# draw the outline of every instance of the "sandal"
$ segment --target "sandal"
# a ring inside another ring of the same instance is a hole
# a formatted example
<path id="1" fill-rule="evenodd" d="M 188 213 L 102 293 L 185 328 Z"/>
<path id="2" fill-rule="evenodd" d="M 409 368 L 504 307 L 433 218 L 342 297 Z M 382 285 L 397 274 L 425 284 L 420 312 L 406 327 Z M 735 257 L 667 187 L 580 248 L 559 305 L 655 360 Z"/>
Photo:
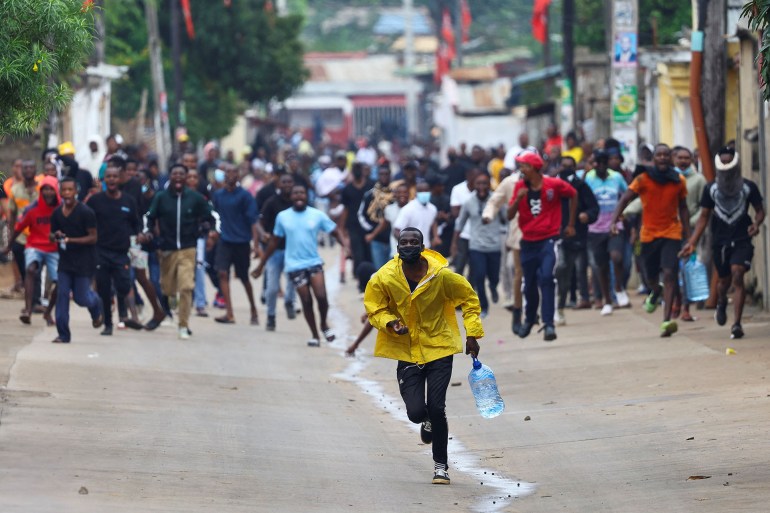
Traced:
<path id="1" fill-rule="evenodd" d="M 228 324 L 235 324 L 235 323 L 234 319 L 230 319 L 225 316 L 221 316 L 223 317 L 217 317 L 214 319 L 217 323 Z"/>
<path id="2" fill-rule="evenodd" d="M 697 320 L 697 317 L 693 316 L 688 312 L 684 312 L 686 313 L 682 313 L 680 319 L 685 322 L 693 322 Z"/>
<path id="3" fill-rule="evenodd" d="M 19 317 L 20 321 L 24 324 L 28 325 L 31 324 L 31 317 L 29 313 L 27 312 L 22 312 Z"/>
<path id="4" fill-rule="evenodd" d="M 327 342 L 331 342 L 335 340 L 336 336 L 336 335 L 333 329 L 329 328 L 322 330 L 325 338 Z"/>

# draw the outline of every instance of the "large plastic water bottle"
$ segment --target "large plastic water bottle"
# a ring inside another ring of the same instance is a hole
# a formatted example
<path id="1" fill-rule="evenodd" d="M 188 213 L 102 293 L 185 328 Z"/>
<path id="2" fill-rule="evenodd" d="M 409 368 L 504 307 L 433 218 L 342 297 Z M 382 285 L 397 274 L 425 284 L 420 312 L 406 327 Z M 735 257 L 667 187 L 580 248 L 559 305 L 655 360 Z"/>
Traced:
<path id="1" fill-rule="evenodd" d="M 495 377 L 493 371 L 487 366 L 481 363 L 478 359 L 473 358 L 473 367 L 468 376 L 469 384 L 475 399 L 477 408 L 483 417 L 488 418 L 492 418 L 501 414 L 504 410 L 504 403 L 498 391 Z"/>
<path id="2" fill-rule="evenodd" d="M 706 268 L 693 252 L 688 262 L 685 263 L 684 268 L 686 287 L 687 299 L 692 302 L 705 301 L 709 296 L 709 283 Z"/>

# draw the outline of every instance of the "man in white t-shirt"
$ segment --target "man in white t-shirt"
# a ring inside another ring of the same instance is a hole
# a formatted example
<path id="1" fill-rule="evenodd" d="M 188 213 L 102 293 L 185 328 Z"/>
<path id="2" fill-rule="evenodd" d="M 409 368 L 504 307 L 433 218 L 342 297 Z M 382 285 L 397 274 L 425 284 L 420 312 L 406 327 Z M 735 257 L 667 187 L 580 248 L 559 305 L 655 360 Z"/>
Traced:
<path id="1" fill-rule="evenodd" d="M 473 185 L 475 178 L 480 172 L 479 168 L 471 167 L 466 170 L 465 177 L 465 181 L 458 184 L 453 187 L 450 195 L 450 204 L 452 216 L 456 220 L 459 216 L 461 208 L 473 194 Z M 459 274 L 463 274 L 465 267 L 468 262 L 468 247 L 471 236 L 470 229 L 470 223 L 466 223 L 465 227 L 461 233 L 457 242 L 457 250 L 452 261 L 455 271 Z"/>
<path id="2" fill-rule="evenodd" d="M 400 211 L 392 227 L 394 236 L 397 240 L 401 230 L 408 227 L 413 227 L 418 229 L 424 234 L 430 234 L 430 236 L 425 238 L 424 243 L 425 247 L 429 248 L 433 245 L 439 245 L 441 241 L 438 236 L 436 219 L 438 211 L 436 207 L 429 201 L 431 195 L 429 185 L 423 181 L 416 184 L 416 198 L 405 205 Z"/>
<path id="3" fill-rule="evenodd" d="M 339 150 L 335 155 L 335 160 L 334 165 L 327 168 L 321 173 L 315 184 L 315 191 L 320 197 L 325 198 L 340 186 L 346 179 L 348 175 L 346 168 L 347 166 L 347 157 L 344 151 Z"/>
<path id="4" fill-rule="evenodd" d="M 504 168 L 513 171 L 517 169 L 515 161 L 515 157 L 525 150 L 529 148 L 529 138 L 527 132 L 523 132 L 519 135 L 518 144 L 508 149 L 504 157 Z"/>

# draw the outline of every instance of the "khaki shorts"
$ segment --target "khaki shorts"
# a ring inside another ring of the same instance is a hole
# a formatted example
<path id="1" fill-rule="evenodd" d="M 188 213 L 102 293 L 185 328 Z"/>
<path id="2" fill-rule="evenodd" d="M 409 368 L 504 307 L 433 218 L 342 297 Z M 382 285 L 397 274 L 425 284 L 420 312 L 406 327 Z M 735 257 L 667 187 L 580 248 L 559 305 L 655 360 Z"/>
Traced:
<path id="1" fill-rule="evenodd" d="M 196 247 L 173 251 L 160 251 L 160 281 L 162 292 L 168 296 L 172 296 L 181 291 L 193 290 L 195 283 Z"/>

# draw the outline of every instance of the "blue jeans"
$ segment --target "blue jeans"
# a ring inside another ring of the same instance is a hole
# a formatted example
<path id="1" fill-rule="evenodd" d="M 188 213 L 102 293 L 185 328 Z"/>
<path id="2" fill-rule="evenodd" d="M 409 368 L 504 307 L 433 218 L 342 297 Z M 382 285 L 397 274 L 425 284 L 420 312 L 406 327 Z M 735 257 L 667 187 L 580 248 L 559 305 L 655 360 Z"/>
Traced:
<path id="1" fill-rule="evenodd" d="M 394 256 L 390 252 L 390 242 L 371 241 L 371 250 L 372 262 L 376 270 L 378 270 Z"/>
<path id="2" fill-rule="evenodd" d="M 469 250 L 469 259 L 472 279 L 471 284 L 478 295 L 482 312 L 488 311 L 489 306 L 489 302 L 487 298 L 485 282 L 489 279 L 489 286 L 491 290 L 495 290 L 499 282 L 501 253 L 500 251 L 488 252 Z"/>
<path id="3" fill-rule="evenodd" d="M 58 335 L 62 341 L 67 342 L 71 341 L 71 333 L 69 327 L 69 309 L 70 293 L 72 293 L 75 303 L 79 306 L 88 308 L 92 320 L 96 320 L 101 315 L 100 300 L 99 296 L 91 288 L 91 278 L 86 276 L 78 276 L 66 271 L 59 271 L 58 278 L 56 308 L 55 317 Z"/>
<path id="4" fill-rule="evenodd" d="M 267 288 L 266 292 L 267 308 L 267 315 L 275 317 L 276 309 L 277 298 L 280 286 L 280 280 L 283 273 L 284 265 L 284 258 L 285 250 L 276 250 L 268 260 L 266 267 L 266 272 Z M 295 289 L 291 281 L 287 279 L 284 298 L 284 302 L 293 306 L 295 294 Z"/>
<path id="5" fill-rule="evenodd" d="M 555 285 L 554 274 L 560 242 L 552 238 L 534 242 L 526 241 L 521 241 L 521 263 L 523 271 L 524 285 L 524 293 L 526 301 L 525 318 L 527 323 L 534 323 L 536 319 L 538 306 L 542 295 L 541 315 L 544 324 L 553 326 L 553 321 L 555 309 Z"/>
<path id="6" fill-rule="evenodd" d="M 196 264 L 195 275 L 194 300 L 194 306 L 196 309 L 205 308 L 207 304 L 206 299 L 206 290 L 205 285 L 206 275 L 205 264 Z"/>

